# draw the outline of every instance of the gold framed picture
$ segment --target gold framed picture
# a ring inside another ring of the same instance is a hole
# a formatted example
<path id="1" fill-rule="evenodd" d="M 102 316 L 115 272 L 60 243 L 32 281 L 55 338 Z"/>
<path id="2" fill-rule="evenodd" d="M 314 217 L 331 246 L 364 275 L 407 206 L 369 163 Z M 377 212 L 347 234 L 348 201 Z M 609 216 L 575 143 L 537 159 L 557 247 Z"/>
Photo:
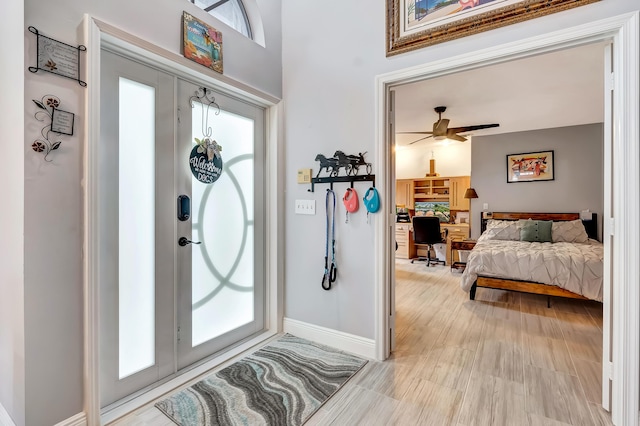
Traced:
<path id="1" fill-rule="evenodd" d="M 387 10 L 386 55 L 391 56 L 420 48 L 489 30 L 591 3 L 600 0 L 387 0 Z"/>

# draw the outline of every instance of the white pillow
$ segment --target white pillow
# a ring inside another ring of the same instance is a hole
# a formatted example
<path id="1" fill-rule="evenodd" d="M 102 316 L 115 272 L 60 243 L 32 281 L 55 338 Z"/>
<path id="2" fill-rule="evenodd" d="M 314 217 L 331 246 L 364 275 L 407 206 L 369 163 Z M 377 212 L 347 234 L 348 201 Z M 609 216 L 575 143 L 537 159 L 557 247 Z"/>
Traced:
<path id="1" fill-rule="evenodd" d="M 516 241 L 520 240 L 520 231 L 517 221 L 497 220 L 490 219 L 487 223 L 487 227 L 483 235 L 486 236 L 482 239 L 507 240 L 512 240 Z"/>
<path id="2" fill-rule="evenodd" d="M 552 241 L 555 242 L 586 243 L 589 239 L 581 219 L 570 221 L 553 222 L 552 227 Z"/>

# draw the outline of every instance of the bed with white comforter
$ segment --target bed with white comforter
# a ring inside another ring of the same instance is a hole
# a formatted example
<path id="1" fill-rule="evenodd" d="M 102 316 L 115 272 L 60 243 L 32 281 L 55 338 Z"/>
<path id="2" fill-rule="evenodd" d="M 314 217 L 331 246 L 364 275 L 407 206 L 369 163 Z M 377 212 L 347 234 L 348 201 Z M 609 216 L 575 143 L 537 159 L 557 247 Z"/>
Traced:
<path id="1" fill-rule="evenodd" d="M 462 276 L 461 286 L 468 293 L 478 276 L 519 280 L 557 286 L 593 300 L 602 301 L 603 263 L 603 244 L 591 239 L 583 243 L 563 242 L 533 242 L 492 239 L 482 235 L 468 257 L 467 264 Z"/>

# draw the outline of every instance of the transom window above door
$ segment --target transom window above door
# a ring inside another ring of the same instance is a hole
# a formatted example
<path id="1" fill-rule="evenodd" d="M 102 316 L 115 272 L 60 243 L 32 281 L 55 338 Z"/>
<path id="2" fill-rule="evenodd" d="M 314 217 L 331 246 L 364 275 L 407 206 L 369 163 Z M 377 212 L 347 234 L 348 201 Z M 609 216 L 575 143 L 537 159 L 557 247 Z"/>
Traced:
<path id="1" fill-rule="evenodd" d="M 188 0 L 213 16 L 236 30 L 250 39 L 253 39 L 245 8 L 241 0 Z"/>

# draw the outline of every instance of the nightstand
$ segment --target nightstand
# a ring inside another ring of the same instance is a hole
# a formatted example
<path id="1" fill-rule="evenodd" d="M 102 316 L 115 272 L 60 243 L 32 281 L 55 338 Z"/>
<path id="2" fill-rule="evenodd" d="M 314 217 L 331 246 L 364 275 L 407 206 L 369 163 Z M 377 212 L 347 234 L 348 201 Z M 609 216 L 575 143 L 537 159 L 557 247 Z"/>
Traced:
<path id="1" fill-rule="evenodd" d="M 454 261 L 455 257 L 454 256 L 454 251 L 461 250 L 472 250 L 476 244 L 476 240 L 452 240 L 451 243 L 451 269 L 459 269 L 463 271 L 466 266 L 466 262 L 460 261 L 460 257 L 458 252 L 458 261 Z"/>

